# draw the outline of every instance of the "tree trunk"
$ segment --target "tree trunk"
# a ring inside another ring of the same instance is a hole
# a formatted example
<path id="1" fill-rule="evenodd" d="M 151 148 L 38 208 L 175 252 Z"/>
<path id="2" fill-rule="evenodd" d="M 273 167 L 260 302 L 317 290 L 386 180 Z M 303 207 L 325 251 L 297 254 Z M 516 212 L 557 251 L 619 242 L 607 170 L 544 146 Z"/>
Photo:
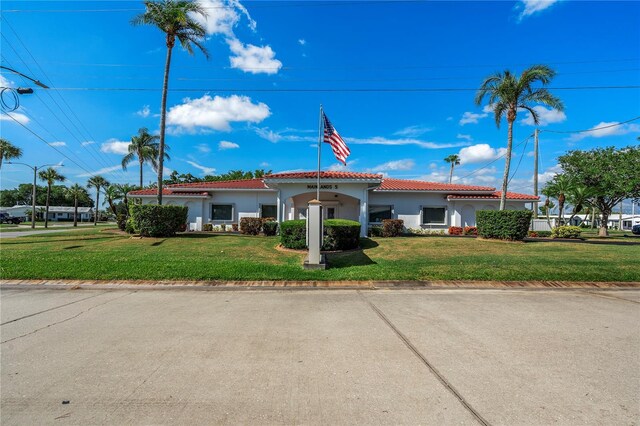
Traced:
<path id="1" fill-rule="evenodd" d="M 157 199 L 158 205 L 162 205 L 163 173 L 163 166 L 165 151 L 165 136 L 166 114 L 166 106 L 168 87 L 169 73 L 170 69 L 171 57 L 174 40 L 173 36 L 167 35 L 167 52 L 165 68 L 161 105 L 160 139 L 159 143 L 158 174 L 158 178 Z"/>
<path id="2" fill-rule="evenodd" d="M 560 202 L 559 200 L 558 213 L 558 223 L 556 224 L 556 228 L 557 227 L 564 225 L 563 216 L 564 205 L 564 201 Z"/>
<path id="3" fill-rule="evenodd" d="M 598 233 L 599 237 L 607 237 L 608 235 L 608 228 L 607 224 L 609 215 L 609 211 L 601 210 L 601 222 Z"/>
<path id="4" fill-rule="evenodd" d="M 454 163 L 452 161 L 451 165 L 450 170 L 449 185 L 450 184 L 452 183 L 452 179 L 454 167 Z"/>
<path id="5" fill-rule="evenodd" d="M 505 159 L 505 166 L 503 178 L 502 190 L 500 202 L 500 206 L 499 210 L 505 210 L 506 206 L 506 200 L 508 184 L 510 169 L 511 156 L 512 152 L 513 130 L 513 121 L 515 120 L 515 116 L 513 120 L 508 120 L 508 141 L 506 154 Z"/>
<path id="6" fill-rule="evenodd" d="M 76 227 L 77 227 L 77 223 L 78 207 L 78 200 L 77 195 L 74 200 L 74 222 L 73 226 Z"/>
<path id="7" fill-rule="evenodd" d="M 45 215 L 45 228 L 48 228 L 48 216 L 50 200 L 50 196 L 51 184 L 49 184 L 47 190 L 46 204 Z"/>
<path id="8" fill-rule="evenodd" d="M 96 208 L 94 216 L 94 226 L 98 226 L 97 225 L 99 210 L 99 187 L 97 187 L 96 202 Z"/>
<path id="9" fill-rule="evenodd" d="M 141 190 L 143 187 L 143 164 L 144 162 L 141 158 L 139 161 L 140 168 L 139 175 L 139 184 Z"/>

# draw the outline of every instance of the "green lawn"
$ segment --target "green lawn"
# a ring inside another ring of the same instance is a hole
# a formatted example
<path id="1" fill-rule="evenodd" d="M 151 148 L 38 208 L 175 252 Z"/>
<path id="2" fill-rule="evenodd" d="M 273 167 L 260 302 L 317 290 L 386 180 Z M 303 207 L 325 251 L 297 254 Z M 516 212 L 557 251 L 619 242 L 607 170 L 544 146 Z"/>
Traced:
<path id="1" fill-rule="evenodd" d="M 278 237 L 251 237 L 232 235 L 187 234 L 167 239 L 134 239 L 102 229 L 88 229 L 68 233 L 46 234 L 2 240 L 0 244 L 1 277 L 5 279 L 135 279 L 170 280 L 480 280 L 552 280 L 575 281 L 640 281 L 640 245 L 605 245 L 541 242 L 531 243 L 511 243 L 463 238 L 424 237 L 377 238 L 363 241 L 365 250 L 329 255 L 331 269 L 324 271 L 304 271 L 301 266 L 303 254 L 277 251 Z"/>
<path id="2" fill-rule="evenodd" d="M 19 225 L 7 224 L 0 224 L 0 233 L 5 232 L 18 232 L 33 231 L 30 222 L 25 222 Z M 62 222 L 50 222 L 48 228 L 44 228 L 44 222 L 36 222 L 35 230 L 44 230 L 48 231 L 50 230 L 73 229 L 72 223 Z M 115 225 L 112 223 L 98 223 L 98 227 L 112 227 Z M 92 224 L 83 221 L 81 226 L 79 222 L 78 228 L 90 227 Z M 60 226 L 60 224 L 65 224 L 64 226 Z"/>

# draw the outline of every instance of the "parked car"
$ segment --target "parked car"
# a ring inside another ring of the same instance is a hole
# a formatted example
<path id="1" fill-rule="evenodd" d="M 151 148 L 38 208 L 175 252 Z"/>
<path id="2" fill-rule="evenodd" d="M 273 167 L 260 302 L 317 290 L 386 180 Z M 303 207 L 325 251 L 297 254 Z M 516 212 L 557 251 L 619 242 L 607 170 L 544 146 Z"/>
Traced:
<path id="1" fill-rule="evenodd" d="M 14 224 L 18 224 L 21 223 L 21 219 L 17 217 L 13 217 L 11 216 L 7 213 L 2 212 L 1 214 L 0 212 L 0 223 Z"/>
<path id="2" fill-rule="evenodd" d="M 635 224 L 632 228 L 632 233 L 636 235 L 640 235 L 640 224 L 636 225 Z"/>

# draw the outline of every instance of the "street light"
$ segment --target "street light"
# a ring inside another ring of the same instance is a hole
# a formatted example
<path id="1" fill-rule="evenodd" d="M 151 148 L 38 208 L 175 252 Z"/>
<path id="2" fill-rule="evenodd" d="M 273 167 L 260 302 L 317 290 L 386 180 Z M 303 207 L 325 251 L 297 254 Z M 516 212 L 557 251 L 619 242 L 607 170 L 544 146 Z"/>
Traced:
<path id="1" fill-rule="evenodd" d="M 34 171 L 33 185 L 32 192 L 32 199 L 31 228 L 35 229 L 36 204 L 36 193 L 37 173 L 38 169 L 41 169 L 45 167 L 52 166 L 60 166 L 62 165 L 51 164 L 47 164 L 39 166 L 32 166 L 28 164 L 19 162 L 15 162 L 7 161 L 6 164 L 23 165 L 28 167 Z"/>
<path id="2" fill-rule="evenodd" d="M 43 83 L 36 79 L 34 79 L 14 69 L 4 66 L 0 66 L 0 69 L 5 69 L 21 76 L 33 82 L 37 85 L 45 89 L 49 89 L 51 87 L 49 87 Z"/>
<path id="3" fill-rule="evenodd" d="M 34 89 L 26 87 L 19 87 L 15 89 L 8 87 L 0 87 L 0 106 L 6 113 L 12 112 L 18 109 L 20 105 L 20 101 L 18 95 L 32 94 Z M 4 69 L 16 74 L 28 80 L 45 89 L 49 89 L 48 86 L 36 79 L 30 77 L 14 69 L 0 65 L 0 69 Z M 7 93 L 11 94 L 10 99 L 5 99 L 5 94 Z"/>

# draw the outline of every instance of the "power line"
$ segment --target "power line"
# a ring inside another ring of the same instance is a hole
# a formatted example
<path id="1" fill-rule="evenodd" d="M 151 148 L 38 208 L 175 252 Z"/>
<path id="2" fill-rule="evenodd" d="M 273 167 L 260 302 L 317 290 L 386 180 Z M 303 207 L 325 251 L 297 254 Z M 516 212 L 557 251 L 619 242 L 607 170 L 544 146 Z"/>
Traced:
<path id="1" fill-rule="evenodd" d="M 553 133 L 563 134 L 572 133 L 578 133 L 591 132 L 609 128 L 620 126 L 640 119 L 640 116 L 621 122 L 600 127 L 589 129 L 582 130 L 566 131 L 543 130 L 540 130 L 540 132 Z"/>

